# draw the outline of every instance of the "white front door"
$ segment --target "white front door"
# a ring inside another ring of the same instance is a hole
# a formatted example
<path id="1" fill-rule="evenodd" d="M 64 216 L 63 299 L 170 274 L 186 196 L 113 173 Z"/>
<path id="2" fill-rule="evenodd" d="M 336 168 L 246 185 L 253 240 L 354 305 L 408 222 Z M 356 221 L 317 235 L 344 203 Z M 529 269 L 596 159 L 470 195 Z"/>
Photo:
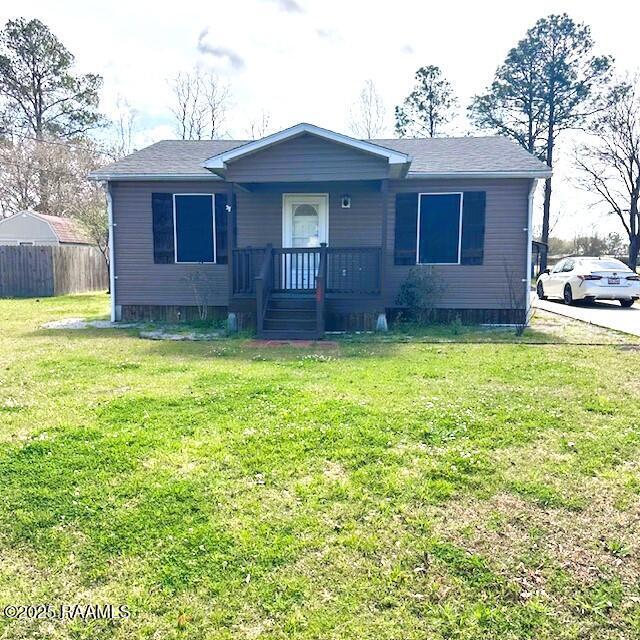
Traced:
<path id="1" fill-rule="evenodd" d="M 328 242 L 328 194 L 283 194 L 283 248 L 304 248 L 319 247 L 321 242 Z"/>
<path id="2" fill-rule="evenodd" d="M 328 194 L 283 194 L 283 248 L 308 249 L 319 247 L 321 242 L 328 242 Z M 302 253 L 283 256 L 283 288 L 290 289 L 313 289 L 315 285 L 315 278 L 319 261 L 319 254 L 315 252 L 300 252 Z"/>

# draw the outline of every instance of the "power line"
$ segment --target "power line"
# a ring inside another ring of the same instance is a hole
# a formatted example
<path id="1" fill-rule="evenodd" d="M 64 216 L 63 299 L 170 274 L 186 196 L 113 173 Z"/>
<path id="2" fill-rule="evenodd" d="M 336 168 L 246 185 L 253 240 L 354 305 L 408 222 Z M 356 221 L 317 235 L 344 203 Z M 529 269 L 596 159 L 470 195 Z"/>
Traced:
<path id="1" fill-rule="evenodd" d="M 56 176 L 62 178 L 68 178 L 73 177 L 73 173 L 52 169 L 47 169 L 41 168 L 37 166 L 30 168 L 27 167 L 26 164 L 21 164 L 17 162 L 3 159 L 2 162 L 3 165 L 10 165 L 25 170 L 26 173 L 33 174 L 45 173 Z"/>
<path id="2" fill-rule="evenodd" d="M 25 140 L 29 140 L 41 143 L 67 147 L 84 149 L 93 152 L 98 151 L 102 153 L 108 153 L 107 149 L 98 144 L 93 148 L 80 143 L 68 141 L 40 139 L 34 136 L 30 136 L 14 130 L 4 128 L 0 130 L 0 135 L 6 134 Z"/>

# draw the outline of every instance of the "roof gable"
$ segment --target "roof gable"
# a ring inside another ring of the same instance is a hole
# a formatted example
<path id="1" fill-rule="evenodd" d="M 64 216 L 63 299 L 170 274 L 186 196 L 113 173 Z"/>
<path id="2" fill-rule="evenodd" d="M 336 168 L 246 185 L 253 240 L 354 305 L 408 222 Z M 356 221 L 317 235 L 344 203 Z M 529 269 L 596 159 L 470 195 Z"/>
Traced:
<path id="1" fill-rule="evenodd" d="M 230 165 L 244 158 L 255 155 L 297 138 L 307 136 L 317 138 L 347 149 L 371 156 L 385 162 L 388 167 L 389 177 L 401 177 L 405 175 L 412 160 L 408 154 L 365 140 L 360 140 L 306 123 L 302 123 L 257 140 L 246 143 L 208 158 L 202 166 L 220 175 L 224 176 Z"/>

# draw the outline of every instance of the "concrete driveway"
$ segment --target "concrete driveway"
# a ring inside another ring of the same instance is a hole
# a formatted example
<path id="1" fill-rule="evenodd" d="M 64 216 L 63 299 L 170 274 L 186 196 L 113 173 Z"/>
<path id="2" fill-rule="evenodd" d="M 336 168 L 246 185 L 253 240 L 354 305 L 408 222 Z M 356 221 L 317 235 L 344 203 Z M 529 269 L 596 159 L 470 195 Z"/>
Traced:
<path id="1" fill-rule="evenodd" d="M 640 336 L 640 307 L 638 303 L 629 308 L 622 308 L 617 301 L 598 301 L 590 304 L 580 303 L 569 306 L 564 304 L 560 301 L 550 300 L 541 301 L 534 294 L 533 306 L 550 312 L 569 317 L 603 327 L 634 335 Z"/>

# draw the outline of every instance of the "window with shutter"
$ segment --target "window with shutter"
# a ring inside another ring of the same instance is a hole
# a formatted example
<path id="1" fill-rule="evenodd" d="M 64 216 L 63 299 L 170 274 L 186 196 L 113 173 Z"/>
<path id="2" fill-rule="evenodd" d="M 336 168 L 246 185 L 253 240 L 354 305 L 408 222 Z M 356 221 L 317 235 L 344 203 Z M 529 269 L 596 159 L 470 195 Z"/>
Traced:
<path id="1" fill-rule="evenodd" d="M 425 264 L 452 264 L 483 265 L 485 226 L 486 192 L 482 191 L 449 193 L 401 193 L 396 195 L 395 241 L 394 264 L 398 265 Z"/>
<path id="2" fill-rule="evenodd" d="M 461 234 L 463 193 L 457 193 L 440 193 L 420 194 L 418 210 L 418 264 L 460 264 L 460 244 Z"/>
<path id="3" fill-rule="evenodd" d="M 215 229 L 215 196 L 211 194 L 174 194 L 174 210 L 175 262 L 180 263 L 212 263 L 216 262 Z"/>

